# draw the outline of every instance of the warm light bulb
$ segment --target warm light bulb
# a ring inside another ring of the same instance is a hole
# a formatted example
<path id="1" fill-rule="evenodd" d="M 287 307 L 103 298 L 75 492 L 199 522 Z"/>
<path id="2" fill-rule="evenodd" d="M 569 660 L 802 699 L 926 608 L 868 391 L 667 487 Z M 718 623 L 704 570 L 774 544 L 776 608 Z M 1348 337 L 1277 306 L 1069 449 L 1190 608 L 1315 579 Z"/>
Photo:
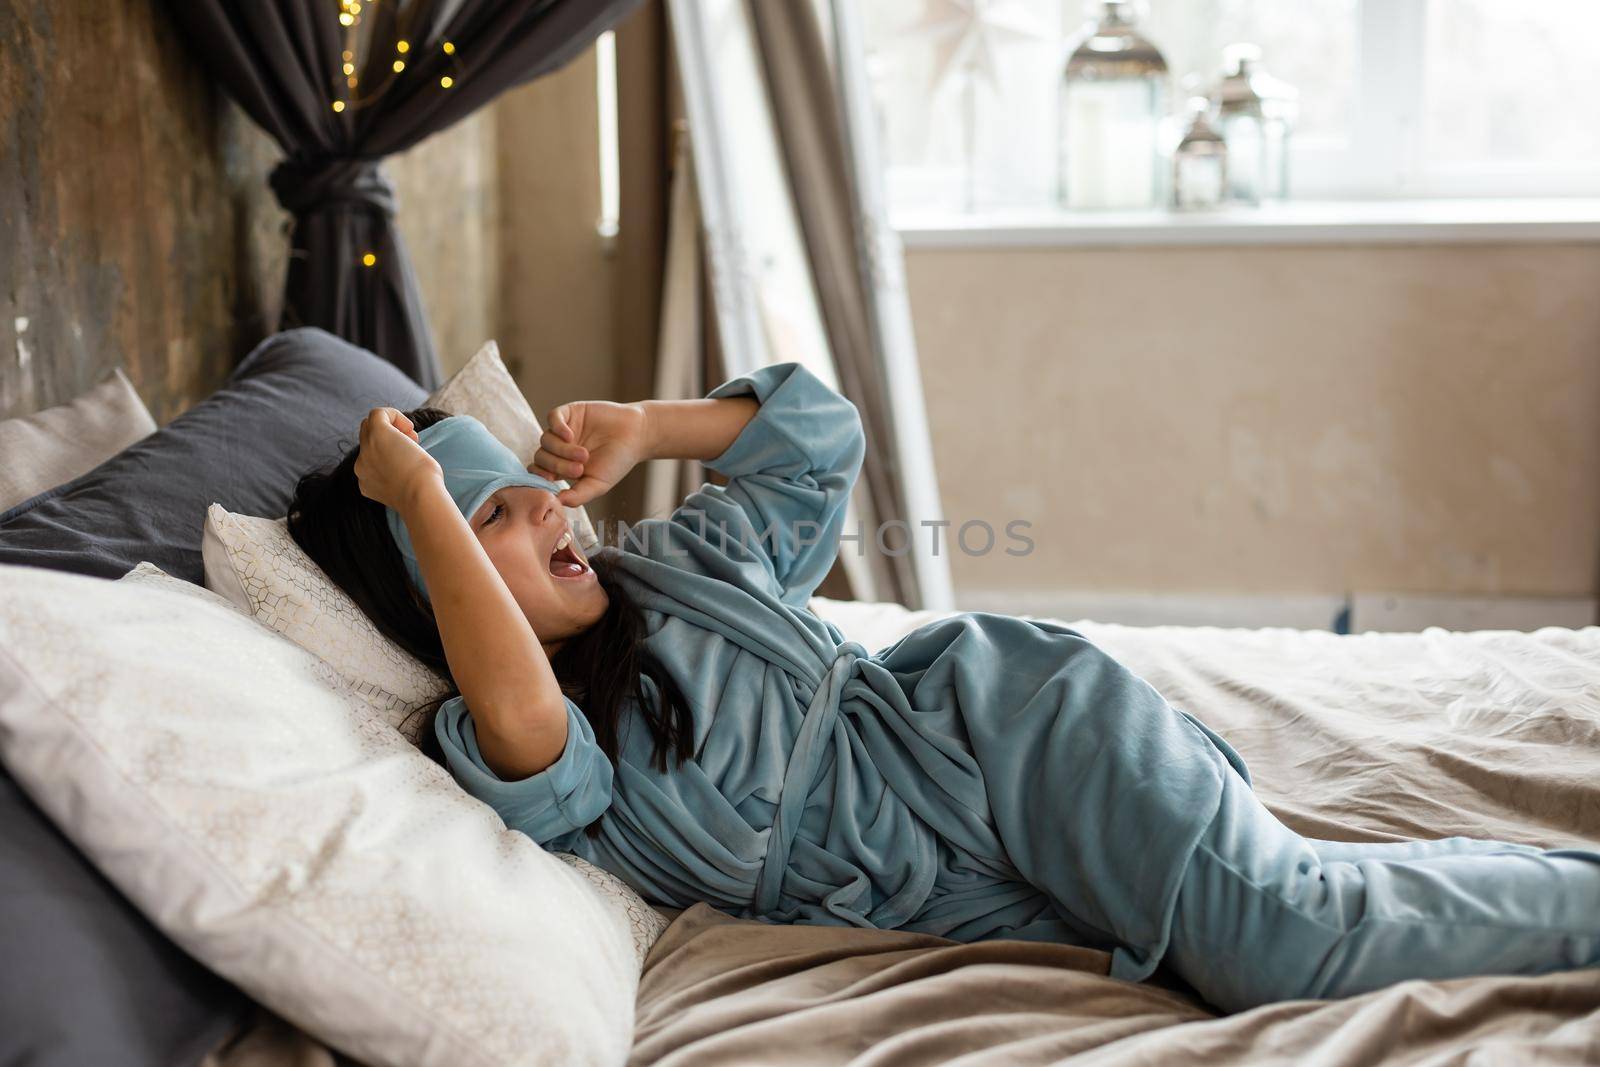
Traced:
<path id="1" fill-rule="evenodd" d="M 442 47 L 443 52 L 448 55 L 454 54 L 455 50 L 455 46 L 449 41 L 444 41 Z"/>
<path id="2" fill-rule="evenodd" d="M 403 39 L 399 39 L 396 44 L 396 51 L 403 54 L 409 51 L 409 42 Z"/>
<path id="3" fill-rule="evenodd" d="M 342 53 L 342 60 L 349 61 L 353 60 L 353 52 L 349 50 L 344 50 Z"/>
<path id="4" fill-rule="evenodd" d="M 402 72 L 405 68 L 405 63 L 401 60 L 396 60 L 393 64 L 393 70 L 397 73 Z"/>
<path id="5" fill-rule="evenodd" d="M 339 20 L 342 25 L 348 27 L 353 25 L 355 20 L 353 15 L 347 12 L 341 12 L 339 16 Z"/>
<path id="6" fill-rule="evenodd" d="M 345 111 L 345 102 L 341 100 L 335 100 L 332 104 L 333 111 L 337 113 Z"/>
<path id="7" fill-rule="evenodd" d="M 453 78 L 447 75 L 440 78 L 441 87 L 447 89 L 453 86 Z"/>
<path id="8" fill-rule="evenodd" d="M 373 252 L 367 252 L 362 257 L 362 264 L 367 267 L 371 267 L 375 265 L 377 258 Z"/>
<path id="9" fill-rule="evenodd" d="M 352 75 L 354 72 L 354 65 L 350 62 L 345 62 L 343 65 L 343 72 L 347 75 Z"/>
<path id="10" fill-rule="evenodd" d="M 358 78 L 352 75 L 347 80 L 347 86 L 353 89 L 357 87 L 358 83 Z"/>

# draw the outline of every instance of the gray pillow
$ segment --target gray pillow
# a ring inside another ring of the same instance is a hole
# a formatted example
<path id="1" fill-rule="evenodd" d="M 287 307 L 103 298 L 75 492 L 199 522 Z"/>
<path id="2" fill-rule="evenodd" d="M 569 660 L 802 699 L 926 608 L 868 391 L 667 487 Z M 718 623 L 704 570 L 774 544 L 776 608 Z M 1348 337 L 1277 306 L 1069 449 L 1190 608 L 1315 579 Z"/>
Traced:
<path id="1" fill-rule="evenodd" d="M 221 389 L 168 424 L 78 478 L 33 497 L 0 515 L 0 562 L 40 566 L 115 579 L 144 559 L 197 584 L 202 583 L 201 536 L 206 508 L 214 499 L 233 511 L 255 515 L 283 515 L 300 474 L 336 459 L 357 440 L 360 420 L 372 406 L 414 407 L 426 400 L 427 392 L 391 364 L 318 329 L 302 328 L 269 337 L 244 359 Z M 58 1067 L 113 1063 L 133 1067 L 193 1065 L 224 1038 L 250 1006 L 243 994 L 180 951 L 121 897 L 31 803 L 7 774 L 0 770 L 0 1064 Z"/>
<path id="2" fill-rule="evenodd" d="M 337 458 L 357 441 L 360 419 L 373 406 L 416 407 L 425 401 L 428 393 L 391 363 L 316 328 L 299 328 L 269 337 L 244 359 L 221 390 L 84 475 L 31 498 L 0 515 L 0 562 L 26 564 L 116 579 L 144 559 L 170 574 L 203 585 L 201 538 L 206 509 L 213 500 L 236 513 L 277 517 L 286 511 L 296 481 L 303 472 Z"/>
<path id="3" fill-rule="evenodd" d="M 50 823 L 8 775 L 0 774 L 0 1064 L 57 1067 L 109 1064 L 167 1067 L 194 1064 L 225 1038 L 251 1005 L 233 986 L 212 974 L 153 928 Z"/>

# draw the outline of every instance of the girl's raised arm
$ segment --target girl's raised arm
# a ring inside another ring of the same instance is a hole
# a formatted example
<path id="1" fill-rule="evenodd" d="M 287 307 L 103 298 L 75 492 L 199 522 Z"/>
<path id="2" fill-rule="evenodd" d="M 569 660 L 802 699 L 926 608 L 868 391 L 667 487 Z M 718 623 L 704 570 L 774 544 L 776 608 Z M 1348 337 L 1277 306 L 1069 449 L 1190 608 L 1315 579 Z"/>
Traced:
<path id="1" fill-rule="evenodd" d="M 566 747 L 568 724 L 566 701 L 539 639 L 449 493 L 436 460 L 422 448 L 408 419 L 395 408 L 377 408 L 370 412 L 361 429 L 361 449 L 355 468 L 363 494 L 396 510 L 405 524 L 427 589 L 451 674 L 474 718 L 479 749 L 489 769 L 508 781 L 536 774 L 555 762 Z"/>
<path id="2" fill-rule="evenodd" d="M 848 499 L 865 459 L 865 436 L 856 406 L 796 361 L 768 365 L 725 382 L 700 399 L 643 401 L 627 404 L 598 401 L 573 402 L 551 409 L 536 458 L 536 473 L 573 481 L 559 496 L 563 505 L 581 505 L 615 485 L 636 464 L 652 458 L 694 458 L 728 479 L 726 487 L 707 483 L 687 497 L 664 526 L 643 523 L 623 539 L 624 547 L 684 567 L 711 566 L 724 571 L 729 559 L 789 605 L 803 606 L 828 573 L 840 549 Z M 717 560 L 701 559 L 685 540 L 715 545 Z"/>
<path id="3" fill-rule="evenodd" d="M 672 516 L 673 524 L 717 530 L 709 538 L 736 560 L 755 558 L 763 564 L 781 601 L 802 608 L 829 572 L 841 548 L 848 501 L 865 459 L 865 436 L 859 412 L 851 402 L 796 361 L 768 365 L 715 387 L 702 403 L 757 402 L 757 411 L 723 450 L 703 459 L 708 468 L 729 478 L 725 487 L 707 483 L 689 495 Z M 860 532 L 851 535 L 859 546 Z"/>

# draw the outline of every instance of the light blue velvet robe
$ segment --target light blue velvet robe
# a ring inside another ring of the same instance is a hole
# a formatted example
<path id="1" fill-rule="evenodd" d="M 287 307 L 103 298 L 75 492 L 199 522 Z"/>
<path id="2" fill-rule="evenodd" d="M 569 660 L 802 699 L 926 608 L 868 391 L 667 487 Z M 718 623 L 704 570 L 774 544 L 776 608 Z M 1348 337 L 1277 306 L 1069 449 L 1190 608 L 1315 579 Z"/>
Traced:
<path id="1" fill-rule="evenodd" d="M 708 396 L 754 395 L 761 408 L 725 451 L 706 465 L 730 478 L 728 486 L 702 485 L 667 519 L 629 526 L 616 571 L 645 611 L 649 645 L 693 707 L 696 759 L 660 773 L 652 765 L 649 733 L 630 703 L 615 768 L 601 752 L 580 707 L 568 699 L 569 741 L 556 763 L 526 780 L 502 781 L 485 767 L 461 697 L 444 705 L 435 725 L 453 775 L 515 828 L 554 850 L 574 852 L 624 879 L 648 899 L 680 909 L 700 900 L 738 916 L 775 921 L 912 929 L 968 941 L 1003 936 L 1066 942 L 1111 950 L 1114 977 L 1148 977 L 1167 946 L 1176 893 L 1188 858 L 1219 804 L 1225 759 L 1249 780 L 1243 760 L 1221 739 L 1069 627 L 974 611 L 931 622 L 881 650 L 866 649 L 805 607 L 837 555 L 848 497 L 863 462 L 865 440 L 856 408 L 797 363 L 781 363 L 723 383 Z M 593 841 L 580 829 L 603 814 L 602 834 Z"/>

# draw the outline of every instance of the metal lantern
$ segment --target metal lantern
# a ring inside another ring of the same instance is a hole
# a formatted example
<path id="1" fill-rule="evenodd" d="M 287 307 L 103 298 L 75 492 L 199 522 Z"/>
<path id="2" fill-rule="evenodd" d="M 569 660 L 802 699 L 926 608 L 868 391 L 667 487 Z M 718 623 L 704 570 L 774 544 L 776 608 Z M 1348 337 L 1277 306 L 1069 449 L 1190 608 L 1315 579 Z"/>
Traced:
<path id="1" fill-rule="evenodd" d="M 1227 146 L 1229 160 L 1228 199 L 1251 204 L 1288 197 L 1289 184 L 1288 165 L 1289 136 L 1297 110 L 1297 90 L 1264 72 L 1260 67 L 1261 50 L 1253 44 L 1239 43 L 1225 49 L 1225 73 L 1215 89 L 1221 132 Z"/>
<path id="2" fill-rule="evenodd" d="M 1198 95 L 1188 98 L 1189 120 L 1173 156 L 1173 207 L 1180 209 L 1207 209 L 1219 207 L 1226 196 L 1228 179 L 1228 151 L 1222 135 L 1212 123 L 1212 104 L 1208 97 Z"/>
<path id="3" fill-rule="evenodd" d="M 1157 47 L 1137 31 L 1138 14 L 1131 0 L 1105 0 L 1098 16 L 1068 43 L 1069 56 L 1060 82 L 1058 198 L 1069 209 L 1150 208 L 1166 203 L 1166 184 L 1160 137 L 1169 104 L 1169 67 Z"/>

